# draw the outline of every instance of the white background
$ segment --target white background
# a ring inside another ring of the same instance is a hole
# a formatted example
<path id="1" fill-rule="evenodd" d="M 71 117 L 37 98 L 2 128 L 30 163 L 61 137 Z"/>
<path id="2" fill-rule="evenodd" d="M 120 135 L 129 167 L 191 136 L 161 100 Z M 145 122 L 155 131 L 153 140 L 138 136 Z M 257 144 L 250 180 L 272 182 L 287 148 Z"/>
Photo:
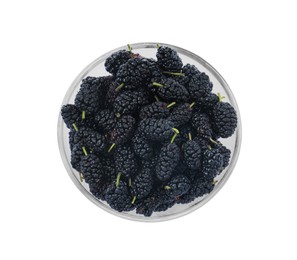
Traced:
<path id="1" fill-rule="evenodd" d="M 297 178 L 296 161 L 296 111 L 297 89 L 296 78 L 297 42 L 296 38 L 297 10 L 293 1 L 128 1 L 0 1 L 0 54 L 1 90 L 0 94 L 1 132 L 0 156 L 1 160 L 0 207 L 0 259 L 195 259 L 296 259 L 297 205 L 296 182 Z M 184 48 L 196 53 L 213 65 L 223 76 L 231 87 L 239 105 L 243 126 L 242 150 L 236 168 L 225 187 L 207 205 L 187 216 L 167 222 L 149 224 L 129 221 L 113 216 L 98 208 L 85 198 L 70 180 L 63 166 L 58 149 L 56 131 L 58 114 L 63 97 L 70 83 L 83 68 L 97 57 L 118 46 L 142 41 L 152 41 L 170 43 Z"/>

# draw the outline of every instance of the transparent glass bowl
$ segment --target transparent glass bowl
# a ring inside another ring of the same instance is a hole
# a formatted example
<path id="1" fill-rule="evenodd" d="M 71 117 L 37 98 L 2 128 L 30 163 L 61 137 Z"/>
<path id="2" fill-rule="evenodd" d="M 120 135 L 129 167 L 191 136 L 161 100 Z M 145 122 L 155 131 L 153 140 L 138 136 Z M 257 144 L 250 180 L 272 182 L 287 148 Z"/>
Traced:
<path id="1" fill-rule="evenodd" d="M 194 64 L 201 72 L 205 72 L 213 83 L 213 93 L 219 93 L 226 98 L 222 101 L 229 102 L 235 108 L 238 118 L 238 126 L 234 134 L 229 138 L 220 140 L 225 146 L 231 150 L 231 157 L 229 166 L 216 178 L 217 182 L 212 192 L 196 199 L 192 202 L 188 204 L 178 204 L 163 212 L 158 212 L 154 213 L 149 218 L 142 215 L 136 214 L 135 210 L 130 212 L 119 212 L 110 208 L 108 204 L 95 198 L 90 192 L 88 186 L 85 182 L 81 182 L 79 172 L 72 168 L 70 162 L 70 156 L 71 156 L 68 138 L 68 134 L 69 130 L 64 123 L 60 114 L 58 121 L 58 142 L 61 156 L 65 167 L 71 179 L 81 192 L 91 201 L 99 207 L 117 216 L 132 220 L 148 222 L 170 220 L 185 215 L 199 208 L 209 201 L 223 186 L 230 176 L 236 164 L 240 149 L 241 141 L 241 123 L 239 110 L 235 99 L 227 83 L 217 71 L 209 64 L 204 60 L 195 54 L 181 48 L 167 44 L 160 43 L 160 45 L 170 47 L 176 50 L 181 58 L 184 64 Z M 74 103 L 74 99 L 80 87 L 82 79 L 88 76 L 103 76 L 108 74 L 105 69 L 104 64 L 107 57 L 117 50 L 127 49 L 127 46 L 123 46 L 107 53 L 98 58 L 90 64 L 78 75 L 69 88 L 63 100 L 62 105 L 70 103 Z M 157 43 L 137 43 L 131 45 L 133 52 L 138 53 L 147 58 L 156 58 Z"/>

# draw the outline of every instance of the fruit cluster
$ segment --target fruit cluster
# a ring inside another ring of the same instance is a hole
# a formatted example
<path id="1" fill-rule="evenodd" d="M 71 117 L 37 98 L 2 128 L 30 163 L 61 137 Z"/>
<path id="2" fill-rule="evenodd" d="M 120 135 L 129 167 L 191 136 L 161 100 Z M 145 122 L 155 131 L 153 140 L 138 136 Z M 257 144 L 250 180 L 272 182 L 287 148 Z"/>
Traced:
<path id="1" fill-rule="evenodd" d="M 73 104 L 64 105 L 60 111 L 65 123 L 69 129 L 69 141 L 71 152 L 71 166 L 80 173 L 81 181 L 88 183 L 90 191 L 95 197 L 108 203 L 115 211 L 130 211 L 136 209 L 136 213 L 150 216 L 154 212 L 164 211 L 176 204 L 190 202 L 199 197 L 211 192 L 215 184 L 214 178 L 228 166 L 231 152 L 217 139 L 230 137 L 235 132 L 237 125 L 237 117 L 235 109 L 228 103 L 223 101 L 221 95 L 212 93 L 213 85 L 208 76 L 190 64 L 183 65 L 182 61 L 175 50 L 165 46 L 158 46 L 156 60 L 143 57 L 133 52 L 128 44 L 128 50 L 119 50 L 106 59 L 105 66 L 110 75 L 99 77 L 86 77 L 82 82 Z"/>

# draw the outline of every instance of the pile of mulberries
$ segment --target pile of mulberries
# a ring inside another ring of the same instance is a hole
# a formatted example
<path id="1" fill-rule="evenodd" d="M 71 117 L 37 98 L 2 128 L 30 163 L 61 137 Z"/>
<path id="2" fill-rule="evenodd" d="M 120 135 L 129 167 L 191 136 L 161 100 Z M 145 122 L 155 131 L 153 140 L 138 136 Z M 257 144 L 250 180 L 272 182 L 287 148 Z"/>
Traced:
<path id="1" fill-rule="evenodd" d="M 231 151 L 221 143 L 220 138 L 228 138 L 234 134 L 237 126 L 237 114 L 231 104 L 223 101 L 223 96 L 212 92 L 213 86 L 208 75 L 204 72 L 200 72 L 196 66 L 189 64 L 183 65 L 182 61 L 175 50 L 166 46 L 158 46 L 156 59 L 146 58 L 133 52 L 129 45 L 128 50 L 119 50 L 106 59 L 105 67 L 110 76 L 94 77 L 87 77 L 82 80 L 81 86 L 74 100 L 74 104 L 65 104 L 61 110 L 61 115 L 69 131 L 69 144 L 71 151 L 71 166 L 79 172 L 80 179 L 88 184 L 91 193 L 98 199 L 107 203 L 113 209 L 120 212 L 134 210 L 138 213 L 148 217 L 155 212 L 165 211 L 175 205 L 188 203 L 211 192 L 216 184 L 215 178 L 229 165 Z"/>

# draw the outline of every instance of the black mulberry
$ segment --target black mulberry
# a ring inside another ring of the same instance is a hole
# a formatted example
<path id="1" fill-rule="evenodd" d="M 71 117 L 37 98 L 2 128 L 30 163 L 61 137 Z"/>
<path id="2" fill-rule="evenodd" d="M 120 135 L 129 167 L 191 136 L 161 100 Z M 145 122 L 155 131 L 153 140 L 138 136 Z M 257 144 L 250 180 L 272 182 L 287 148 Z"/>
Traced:
<path id="1" fill-rule="evenodd" d="M 140 122 L 139 129 L 139 131 L 143 133 L 145 137 L 151 140 L 157 141 L 168 140 L 174 135 L 174 125 L 172 122 L 165 119 L 145 119 Z"/>
<path id="2" fill-rule="evenodd" d="M 186 193 L 187 193 L 191 186 L 190 181 L 186 176 L 182 175 L 178 175 L 174 177 L 166 184 L 165 188 L 166 192 L 169 197 L 174 198 L 180 196 L 181 196 Z"/>
<path id="3" fill-rule="evenodd" d="M 188 140 L 183 146 L 183 157 L 184 161 L 189 168 L 194 170 L 199 168 L 201 164 L 201 149 L 198 143 L 197 143 L 193 140 Z"/>
<path id="4" fill-rule="evenodd" d="M 123 175 L 128 178 L 134 175 L 137 169 L 136 159 L 133 151 L 130 146 L 126 145 L 123 145 L 116 147 L 115 154 L 114 153 L 115 165 L 117 173 L 121 173 Z"/>
<path id="5" fill-rule="evenodd" d="M 82 80 L 82 83 L 80 89 L 75 98 L 75 104 L 80 110 L 85 111 L 90 114 L 94 114 L 98 112 L 100 108 L 102 108 L 104 105 L 105 96 L 110 85 L 112 83 L 113 77 L 109 76 L 106 76 L 102 77 L 88 77 Z"/>
<path id="6" fill-rule="evenodd" d="M 106 59 L 105 64 L 106 71 L 110 72 L 111 74 L 116 75 L 117 72 L 120 66 L 126 63 L 131 57 L 131 52 L 130 52 L 126 50 L 120 50 L 114 53 Z"/>
<path id="7" fill-rule="evenodd" d="M 137 175 L 132 183 L 131 192 L 132 190 L 132 196 L 135 196 L 137 200 L 141 199 L 147 196 L 151 191 L 153 187 L 153 178 L 151 173 L 149 170 L 146 170 L 142 171 Z"/>
<path id="8" fill-rule="evenodd" d="M 168 47 L 162 46 L 158 48 L 157 53 L 157 61 L 158 65 L 161 69 L 162 70 L 166 72 L 179 72 L 182 68 L 183 64 L 181 59 L 178 55 L 176 51 Z"/>
<path id="9" fill-rule="evenodd" d="M 175 167 L 177 166 L 180 156 L 180 151 L 179 147 L 175 144 L 171 143 L 166 145 L 161 149 L 157 165 L 156 166 L 156 176 L 157 176 L 159 180 L 164 181 L 168 180 L 172 175 Z"/>
<path id="10" fill-rule="evenodd" d="M 108 187 L 105 193 L 105 199 L 111 208 L 116 210 L 120 212 L 125 211 L 129 211 L 133 209 L 134 207 L 132 203 L 132 198 L 128 188 L 128 184 L 121 180 L 118 183 L 115 181 Z"/>
<path id="11" fill-rule="evenodd" d="M 203 72 L 201 74 L 193 76 L 189 82 L 188 86 L 187 88 L 191 97 L 191 98 L 198 99 L 204 96 L 209 94 L 212 90 L 213 85 L 212 84 L 210 81 L 208 76 Z"/>
<path id="12" fill-rule="evenodd" d="M 235 109 L 228 103 L 224 102 L 220 102 L 215 105 L 215 106 L 213 110 L 213 120 L 214 130 L 218 135 L 218 136 L 223 138 L 227 138 L 233 135 L 237 126 L 237 117 Z"/>

